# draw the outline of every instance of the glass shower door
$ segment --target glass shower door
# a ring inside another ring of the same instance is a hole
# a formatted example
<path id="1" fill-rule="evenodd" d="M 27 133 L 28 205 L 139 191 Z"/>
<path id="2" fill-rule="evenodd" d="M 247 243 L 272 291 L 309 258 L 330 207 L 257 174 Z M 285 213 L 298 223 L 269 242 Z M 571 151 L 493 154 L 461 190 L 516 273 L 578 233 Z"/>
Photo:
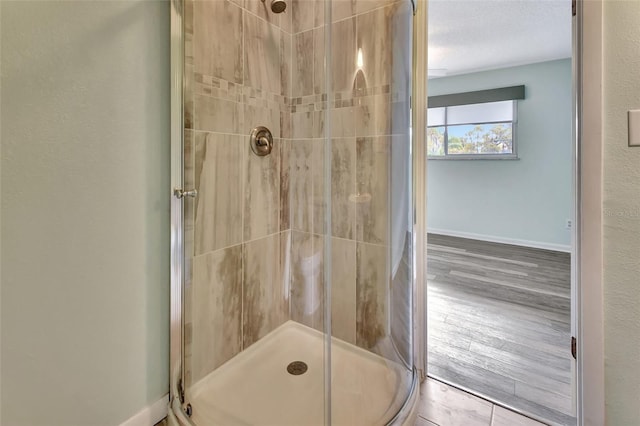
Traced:
<path id="1" fill-rule="evenodd" d="M 390 423 L 403 408 L 414 386 L 412 323 L 412 293 L 413 275 L 410 104 L 412 69 L 412 36 L 413 6 L 410 1 L 333 0 L 332 7 L 329 108 L 331 145 L 330 194 L 326 195 L 330 199 L 331 303 L 331 332 L 334 337 L 331 347 L 331 393 L 332 425 L 382 425 Z"/>
<path id="2" fill-rule="evenodd" d="M 306 1 L 248 0 L 174 0 L 179 6 L 183 55 L 181 153 L 183 173 L 180 200 L 183 246 L 180 318 L 182 338 L 176 391 L 184 425 L 396 425 L 417 387 L 413 360 L 412 311 L 413 258 L 410 115 L 412 18 L 413 4 L 408 0 L 310 0 Z"/>
<path id="3" fill-rule="evenodd" d="M 185 278 L 183 300 L 184 345 L 182 366 L 184 398 L 183 408 L 194 425 L 235 424 L 325 425 L 325 373 L 324 290 L 321 240 L 323 199 L 322 184 L 323 113 L 315 109 L 316 85 L 322 80 L 323 40 L 312 37 L 323 29 L 322 17 L 314 17 L 316 2 L 185 0 L 183 4 L 184 42 L 184 188 L 196 190 L 195 197 L 184 197 Z M 300 63 L 299 54 L 310 51 L 309 61 Z M 298 13 L 310 17 L 304 21 L 291 19 Z M 293 208 L 291 198 L 305 200 Z"/>

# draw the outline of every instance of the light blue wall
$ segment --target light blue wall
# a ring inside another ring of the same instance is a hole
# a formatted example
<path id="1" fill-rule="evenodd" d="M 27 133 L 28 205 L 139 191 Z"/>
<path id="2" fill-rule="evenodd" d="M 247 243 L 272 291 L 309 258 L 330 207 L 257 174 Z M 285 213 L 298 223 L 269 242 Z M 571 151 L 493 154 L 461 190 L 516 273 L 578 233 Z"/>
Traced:
<path id="1" fill-rule="evenodd" d="M 518 118 L 516 135 L 519 160 L 510 161 L 504 160 L 434 160 L 428 162 L 428 226 L 430 230 L 445 230 L 450 232 L 476 234 L 498 239 L 514 240 L 565 246 L 570 245 L 570 232 L 565 227 L 566 219 L 571 217 L 572 150 L 571 145 L 571 59 L 565 59 L 529 65 L 429 80 L 429 96 L 525 84 L 526 98 L 518 102 Z"/>
<path id="2" fill-rule="evenodd" d="M 8 426 L 117 426 L 157 401 L 160 407 L 169 388 L 170 177 L 170 9 L 167 1 L 0 1 L 2 50 L 0 63 L 1 117 L 1 284 L 1 424 Z"/>

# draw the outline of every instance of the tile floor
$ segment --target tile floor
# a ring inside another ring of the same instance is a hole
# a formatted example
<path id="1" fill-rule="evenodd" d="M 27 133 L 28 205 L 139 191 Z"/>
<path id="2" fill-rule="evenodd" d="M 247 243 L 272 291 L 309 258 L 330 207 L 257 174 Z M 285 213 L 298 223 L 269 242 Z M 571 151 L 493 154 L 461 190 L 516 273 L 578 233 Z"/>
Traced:
<path id="1" fill-rule="evenodd" d="M 421 385 L 421 399 L 419 404 L 418 419 L 415 426 L 543 426 L 543 424 L 501 407 L 445 384 L 429 378 Z"/>

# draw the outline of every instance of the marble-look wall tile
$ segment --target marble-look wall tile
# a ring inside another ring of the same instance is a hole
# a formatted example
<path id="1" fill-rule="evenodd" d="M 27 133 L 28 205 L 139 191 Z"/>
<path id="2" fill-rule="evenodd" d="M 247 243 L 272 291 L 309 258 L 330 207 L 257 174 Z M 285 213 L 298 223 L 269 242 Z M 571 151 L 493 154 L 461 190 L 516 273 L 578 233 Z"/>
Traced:
<path id="1" fill-rule="evenodd" d="M 201 194 L 192 202 L 195 232 L 194 251 L 204 259 L 241 246 L 237 271 L 242 287 L 238 311 L 242 319 L 232 356 L 290 318 L 322 331 L 324 313 L 323 240 L 323 230 L 326 206 L 324 188 L 324 155 L 325 111 L 291 112 L 194 94 L 194 72 L 210 75 L 290 98 L 325 94 L 324 47 L 324 0 L 293 0 L 282 15 L 273 14 L 261 0 L 227 0 L 209 2 L 193 2 L 193 68 L 186 68 L 185 127 L 237 135 L 233 136 L 195 132 L 186 137 L 185 160 L 192 153 L 192 181 Z M 364 97 L 362 104 L 332 110 L 331 202 L 332 241 L 332 319 L 334 336 L 374 351 L 378 341 L 387 334 L 388 294 L 386 250 L 381 244 L 387 244 L 389 139 L 377 137 L 391 133 L 391 109 L 388 95 Z M 390 3 L 386 0 L 333 0 L 332 91 L 388 85 L 391 72 L 389 9 L 372 10 Z M 276 146 L 269 157 L 256 157 L 250 150 L 244 136 L 256 125 L 267 125 L 274 134 Z M 192 364 L 199 364 L 196 374 L 206 374 L 217 361 L 203 360 L 206 350 L 193 346 L 198 352 L 189 355 Z M 365 70 L 356 72 L 357 47 L 363 47 Z M 204 275 L 203 265 L 217 262 L 202 260 L 193 282 Z M 358 193 L 372 196 L 357 198 L 364 203 L 356 203 L 349 197 Z M 204 300 L 190 311 L 197 316 L 203 309 Z M 197 327 L 193 321 L 191 336 L 198 342 Z M 196 304 L 201 294 L 194 292 L 190 300 Z M 225 21 L 214 28 L 208 26 L 217 21 Z"/>
<path id="2" fill-rule="evenodd" d="M 292 35 L 282 31 L 280 41 L 280 66 L 281 88 L 281 95 L 287 97 L 291 97 L 292 74 L 293 48 L 292 44 L 293 40 Z"/>
<path id="3" fill-rule="evenodd" d="M 290 0 L 292 12 L 292 25 L 293 33 L 298 33 L 312 29 L 314 26 L 314 21 L 315 3 L 319 0 Z"/>
<path id="4" fill-rule="evenodd" d="M 293 35 L 293 48 L 294 58 L 292 61 L 292 74 L 293 78 L 292 83 L 292 97 L 299 97 L 313 94 L 314 53 L 313 50 L 313 30 L 303 32 Z"/>
<path id="5" fill-rule="evenodd" d="M 335 108 L 331 110 L 331 129 L 332 137 L 336 137 L 340 138 L 347 137 L 351 137 L 356 135 L 356 128 L 354 108 L 352 107 L 346 107 L 344 108 Z"/>
<path id="6" fill-rule="evenodd" d="M 238 245 L 195 257 L 193 270 L 192 311 L 192 342 L 191 346 L 192 358 L 192 381 L 196 382 L 241 351 L 242 276 L 242 248 Z"/>
<path id="7" fill-rule="evenodd" d="M 313 27 L 316 28 L 325 25 L 325 12 L 327 4 L 325 3 L 332 3 L 332 0 L 314 0 L 314 23 Z"/>
<path id="8" fill-rule="evenodd" d="M 287 288 L 287 283 L 283 276 L 281 265 L 281 234 L 277 233 L 266 237 L 243 244 L 243 350 L 283 323 L 288 319 L 289 303 Z"/>
<path id="9" fill-rule="evenodd" d="M 242 43 L 237 42 L 243 38 L 242 13 L 242 9 L 230 1 L 195 1 L 193 5 L 194 9 L 193 47 L 194 51 L 194 69 L 196 73 L 212 76 L 236 83 L 243 83 L 243 68 Z"/>
<path id="10" fill-rule="evenodd" d="M 388 284 L 387 261 L 387 248 L 383 246 L 357 242 L 356 250 L 356 263 L 357 267 L 356 278 L 356 302 L 357 306 L 356 321 L 356 345 L 380 353 L 382 349 L 378 345 L 384 337 L 388 334 L 387 325 L 388 308 L 387 303 Z"/>
<path id="11" fill-rule="evenodd" d="M 244 16 L 244 85 L 263 90 L 277 94 L 281 94 L 281 58 L 280 51 L 281 41 L 280 30 L 274 25 L 268 23 L 260 19 L 254 15 L 245 11 Z"/>
<path id="12" fill-rule="evenodd" d="M 290 162 L 291 140 L 287 139 L 283 139 L 280 144 L 280 210 L 279 208 L 280 216 L 280 230 L 283 231 L 290 229 L 291 225 L 290 216 L 291 212 L 290 197 L 290 191 L 289 187 L 290 183 Z"/>
<path id="13" fill-rule="evenodd" d="M 411 340 L 413 324 L 411 314 L 412 308 L 411 304 L 412 296 L 412 271 L 411 267 L 412 263 L 412 246 L 411 233 L 405 230 L 404 247 L 400 258 L 396 258 L 398 252 L 392 248 L 391 266 L 391 287 L 389 295 L 389 302 L 390 332 L 399 355 L 407 364 L 411 364 L 412 354 L 412 344 Z"/>
<path id="14" fill-rule="evenodd" d="M 244 127 L 240 133 L 246 137 L 246 145 L 249 146 L 249 136 L 254 128 L 258 126 L 265 126 L 270 130 L 274 138 L 278 138 L 281 133 L 281 129 L 280 110 L 272 107 L 258 106 L 245 103 L 244 106 Z"/>
<path id="15" fill-rule="evenodd" d="M 335 22 L 356 15 L 356 5 L 364 0 L 331 0 L 332 6 L 332 20 Z M 321 15 L 323 19 L 325 15 Z"/>
<path id="16" fill-rule="evenodd" d="M 388 5 L 392 4 L 397 2 L 397 0 L 356 0 L 355 10 L 355 14 L 362 14 L 369 11 Z"/>
<path id="17" fill-rule="evenodd" d="M 280 15 L 280 28 L 285 32 L 289 34 L 293 33 L 293 4 L 288 2 L 285 12 Z"/>
<path id="18" fill-rule="evenodd" d="M 356 162 L 356 189 L 362 198 L 362 202 L 357 203 L 356 220 L 356 237 L 358 241 L 379 244 L 384 244 L 388 243 L 390 198 L 389 189 L 389 157 L 390 148 L 389 137 L 385 136 L 378 137 L 356 138 Z"/>
<path id="19" fill-rule="evenodd" d="M 184 55 L 185 65 L 193 66 L 193 49 L 194 27 L 193 29 L 194 21 L 193 13 L 194 5 L 194 0 L 188 0 L 183 3 L 184 7 L 183 17 L 184 33 Z"/>
<path id="20" fill-rule="evenodd" d="M 313 111 L 312 115 L 313 117 L 313 125 L 311 134 L 313 138 L 323 138 L 325 135 L 325 119 L 326 109 L 321 111 Z"/>
<path id="21" fill-rule="evenodd" d="M 332 92 L 341 92 L 350 91 L 356 87 L 356 80 L 362 72 L 356 73 L 357 69 L 356 22 L 356 17 L 332 23 L 331 75 Z M 318 27 L 313 30 L 314 60 L 314 94 L 322 94 L 326 92 L 325 83 L 326 76 L 325 69 L 325 27 Z"/>
<path id="22" fill-rule="evenodd" d="M 356 191 L 356 138 L 337 138 L 332 140 L 331 177 L 331 214 L 332 236 L 348 239 L 355 239 L 356 213 L 357 198 L 355 197 Z"/>
<path id="23" fill-rule="evenodd" d="M 392 59 L 391 49 L 393 36 L 391 25 L 394 6 L 377 9 L 357 16 L 357 48 L 362 49 L 364 65 L 362 69 L 366 78 L 361 81 L 366 82 L 366 86 L 358 86 L 361 87 L 377 87 L 390 84 L 391 75 Z"/>
<path id="24" fill-rule="evenodd" d="M 288 230 L 280 233 L 280 274 L 283 285 L 283 293 L 286 298 L 286 320 L 291 320 L 291 276 L 292 260 L 291 262 L 292 254 L 292 230 Z"/>
<path id="25" fill-rule="evenodd" d="M 184 113 L 184 129 L 190 129 L 194 128 L 194 73 L 192 64 L 185 64 L 184 71 L 183 109 Z"/>
<path id="26" fill-rule="evenodd" d="M 388 93 L 382 95 L 368 96 L 357 99 L 357 104 L 354 108 L 356 133 L 357 136 L 372 136 L 387 135 L 391 134 L 391 127 L 392 119 Z"/>
<path id="27" fill-rule="evenodd" d="M 195 132 L 195 187 L 198 192 L 195 208 L 195 255 L 242 243 L 242 207 L 243 179 L 242 166 L 246 150 L 244 139 L 238 136 Z"/>
<path id="28" fill-rule="evenodd" d="M 256 15 L 270 24 L 280 27 L 280 23 L 282 14 L 276 14 L 271 11 L 270 5 L 271 1 L 253 0 L 244 0 L 244 8 L 250 12 Z"/>
<path id="29" fill-rule="evenodd" d="M 325 57 L 325 27 L 317 27 L 312 32 L 313 56 L 313 93 L 317 95 L 324 94 L 326 93 L 325 86 L 326 88 Z"/>
<path id="30" fill-rule="evenodd" d="M 210 131 L 220 133 L 229 133 L 240 134 L 243 127 L 243 109 L 242 104 L 218 98 L 202 95 L 194 95 L 194 130 Z"/>
<path id="31" fill-rule="evenodd" d="M 352 344 L 356 343 L 356 241 L 333 238 L 331 240 L 331 252 L 332 262 L 331 266 L 332 336 L 336 337 Z"/>
<path id="32" fill-rule="evenodd" d="M 374 96 L 367 96 L 356 99 L 356 104 L 354 108 L 356 135 L 360 137 L 367 136 L 376 136 L 376 122 L 375 105 Z"/>
<path id="33" fill-rule="evenodd" d="M 390 101 L 390 97 L 387 93 L 383 95 L 377 95 L 373 97 L 374 101 L 375 119 L 376 119 L 374 128 L 377 135 L 388 135 L 392 134 L 392 106 Z M 403 127 L 400 131 L 408 132 L 408 120 L 406 120 L 407 127 Z M 408 119 L 408 116 L 403 117 Z"/>
<path id="34" fill-rule="evenodd" d="M 280 125 L 281 133 L 279 137 L 284 139 L 288 139 L 292 138 L 292 115 L 289 111 L 281 110 L 280 115 Z"/>
<path id="35" fill-rule="evenodd" d="M 303 112 L 295 112 L 291 114 L 291 122 L 293 138 L 300 139 L 305 139 L 314 138 L 316 139 L 325 137 L 325 111 L 305 111 Z"/>
<path id="36" fill-rule="evenodd" d="M 314 137 L 314 120 L 315 112 L 296 112 L 291 114 L 291 130 L 293 139 L 306 139 Z"/>
<path id="37" fill-rule="evenodd" d="M 325 189 L 325 174 L 324 170 L 325 158 L 325 147 L 326 141 L 323 139 L 315 139 L 313 147 L 312 192 L 312 232 L 316 234 L 325 234 L 330 232 L 325 230 L 325 214 L 327 207 Z"/>
<path id="38" fill-rule="evenodd" d="M 292 140 L 290 151 L 290 174 L 289 181 L 290 207 L 290 215 L 291 228 L 295 230 L 302 231 L 311 232 L 312 228 L 313 188 L 313 171 L 315 158 L 313 158 L 314 146 L 314 140 L 306 139 L 308 140 Z"/>
<path id="39" fill-rule="evenodd" d="M 245 156 L 246 162 L 244 182 L 244 242 L 279 232 L 280 202 L 280 139 L 275 139 L 271 154 L 264 156 L 258 156 L 253 153 L 248 143 L 244 145 L 246 152 Z"/>
<path id="40" fill-rule="evenodd" d="M 291 319 L 319 330 L 323 330 L 324 322 L 324 281 L 323 258 L 323 237 L 304 232 L 291 231 L 291 304 L 290 309 Z"/>
<path id="41" fill-rule="evenodd" d="M 350 18 L 332 24 L 332 47 L 331 54 L 332 92 L 340 92 L 349 91 L 354 88 L 354 81 L 357 68 L 356 64 L 357 60 L 356 35 L 356 18 Z M 365 62 L 365 68 L 368 63 Z"/>

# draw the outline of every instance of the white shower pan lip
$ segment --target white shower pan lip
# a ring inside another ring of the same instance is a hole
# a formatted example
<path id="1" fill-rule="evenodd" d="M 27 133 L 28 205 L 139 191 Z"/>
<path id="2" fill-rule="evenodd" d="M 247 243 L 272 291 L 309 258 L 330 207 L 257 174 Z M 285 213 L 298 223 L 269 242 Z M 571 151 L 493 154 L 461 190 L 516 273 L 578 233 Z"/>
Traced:
<path id="1" fill-rule="evenodd" d="M 189 388 L 186 395 L 193 412 L 189 422 L 198 426 L 221 425 L 324 426 L 325 400 L 324 378 L 325 334 L 295 321 L 287 321 Z M 398 424 L 413 424 L 417 391 L 416 371 L 410 371 L 403 365 L 333 337 L 331 341 L 332 382 L 331 387 L 331 424 L 335 426 L 369 426 L 384 425 L 401 420 L 397 414 L 402 413 L 407 420 Z M 308 366 L 307 372 L 301 375 L 292 375 L 287 372 L 287 365 L 294 361 L 304 361 Z"/>

